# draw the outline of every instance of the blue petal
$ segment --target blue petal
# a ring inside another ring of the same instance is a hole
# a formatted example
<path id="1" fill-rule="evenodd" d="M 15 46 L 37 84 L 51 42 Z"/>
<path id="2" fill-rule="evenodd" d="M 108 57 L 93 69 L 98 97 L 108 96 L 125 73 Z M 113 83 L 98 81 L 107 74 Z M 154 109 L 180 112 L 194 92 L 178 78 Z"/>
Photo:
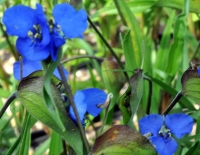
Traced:
<path id="1" fill-rule="evenodd" d="M 20 38 L 20 36 L 17 40 L 16 45 L 16 47 L 19 53 L 26 59 L 32 61 L 37 61 L 46 59 L 50 54 L 48 46 L 43 47 L 42 45 L 41 47 L 39 41 L 35 40 L 34 42 L 28 37 L 24 38 Z"/>
<path id="2" fill-rule="evenodd" d="M 21 37 L 25 37 L 28 35 L 28 31 L 33 30 L 33 24 L 34 26 L 37 22 L 37 18 L 35 16 L 34 10 L 29 7 L 23 5 L 19 5 L 7 9 L 4 13 L 2 21 L 6 27 L 6 31 L 9 35 L 13 35 Z"/>
<path id="3" fill-rule="evenodd" d="M 140 119 L 139 123 L 141 135 L 142 133 L 143 135 L 150 132 L 154 135 L 152 136 L 157 136 L 161 127 L 163 124 L 163 117 L 161 115 L 155 114 L 151 114 L 147 116 L 146 116 L 141 119 Z"/>
<path id="4" fill-rule="evenodd" d="M 51 40 L 49 46 L 50 51 L 52 60 L 54 61 L 57 60 L 57 56 L 59 47 L 63 45 L 65 42 L 64 38 L 57 32 L 56 32 L 55 28 L 51 34 Z"/>
<path id="5" fill-rule="evenodd" d="M 198 74 L 200 77 L 200 66 L 198 69 Z"/>
<path id="6" fill-rule="evenodd" d="M 74 96 L 74 100 L 77 110 L 79 114 L 80 119 L 83 123 L 84 117 L 85 112 L 86 114 L 87 104 L 84 102 L 85 96 L 81 91 L 77 91 Z M 72 108 L 72 106 L 70 106 L 69 111 L 70 116 L 75 122 L 76 120 L 76 118 Z"/>
<path id="7" fill-rule="evenodd" d="M 95 116 L 97 116 L 103 109 L 98 107 L 98 105 L 103 104 L 105 103 L 107 98 L 107 94 L 103 91 L 97 88 L 90 88 L 82 90 L 83 94 L 84 92 L 85 98 L 84 102 L 88 103 L 87 104 L 87 112 L 92 115 Z"/>
<path id="8" fill-rule="evenodd" d="M 178 145 L 176 141 L 171 137 L 170 138 L 156 137 L 152 137 L 151 140 L 152 143 L 156 149 L 157 152 L 161 155 L 173 155 L 174 153 L 177 149 Z"/>
<path id="9" fill-rule="evenodd" d="M 22 62 L 22 78 L 26 77 L 32 73 L 34 72 L 42 69 L 42 66 L 40 62 L 38 61 L 36 61 L 32 62 L 25 59 L 23 59 Z M 19 62 L 15 62 L 14 64 L 13 73 L 14 71 L 14 76 L 16 80 L 21 80 L 20 77 L 20 62 L 18 61 Z"/>
<path id="10" fill-rule="evenodd" d="M 32 73 L 39 70 L 42 70 L 42 66 L 40 62 L 41 61 L 31 61 L 24 59 L 22 59 L 22 78 L 24 78 L 31 74 Z M 20 74 L 20 62 L 18 61 L 16 62 L 15 62 L 13 66 L 14 66 L 13 68 L 14 76 L 16 80 L 21 80 L 20 77 L 21 79 Z M 55 76 L 61 80 L 61 78 L 57 69 L 55 69 L 55 71 L 53 73 Z M 63 69 L 64 73 L 66 77 L 67 79 L 68 77 L 68 73 L 66 69 L 64 67 Z"/>
<path id="11" fill-rule="evenodd" d="M 57 68 L 56 68 L 54 72 L 53 73 L 55 76 L 61 80 L 61 78 Z M 68 72 L 63 66 L 63 71 L 66 78 L 68 81 Z"/>
<path id="12" fill-rule="evenodd" d="M 174 135 L 178 138 L 180 138 L 185 134 L 189 134 L 192 130 L 193 125 L 194 123 L 193 118 L 186 114 L 170 114 L 166 116 L 165 119 L 166 126 L 169 128 L 171 133 L 176 134 Z"/>
<path id="13" fill-rule="evenodd" d="M 38 20 L 38 24 L 41 26 L 42 36 L 42 40 L 40 42 L 41 46 L 47 46 L 45 45 L 49 44 L 50 40 L 50 33 L 49 26 L 44 13 L 42 6 L 40 4 L 36 4 L 36 9 L 35 13 Z"/>
<path id="14" fill-rule="evenodd" d="M 55 5 L 55 6 L 53 10 L 53 14 L 55 21 L 57 27 L 58 24 L 61 28 L 61 29 L 66 37 L 67 38 L 76 38 L 80 36 L 86 29 L 88 25 L 87 22 L 87 14 L 85 10 L 81 9 L 77 11 L 69 4 L 64 3 L 62 4 Z"/>

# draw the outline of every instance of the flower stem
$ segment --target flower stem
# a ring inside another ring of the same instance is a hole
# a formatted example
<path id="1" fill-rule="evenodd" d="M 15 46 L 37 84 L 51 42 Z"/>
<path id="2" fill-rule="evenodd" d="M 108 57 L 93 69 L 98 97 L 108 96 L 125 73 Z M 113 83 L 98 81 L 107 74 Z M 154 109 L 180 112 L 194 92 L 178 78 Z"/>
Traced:
<path id="1" fill-rule="evenodd" d="M 147 105 L 146 114 L 149 115 L 150 113 L 151 104 L 152 92 L 152 80 L 148 77 L 144 75 L 143 74 L 143 78 L 149 82 L 149 91 Z"/>
<path id="2" fill-rule="evenodd" d="M 88 18 L 87 17 L 88 21 L 92 27 L 96 32 L 100 38 L 106 46 L 110 51 L 111 53 L 115 58 L 122 70 L 123 68 L 124 70 L 124 67 L 120 60 L 112 48 L 108 43 L 103 36 L 96 27 L 89 17 Z M 128 74 L 125 72 L 123 72 L 128 82 L 129 79 Z"/>
<path id="3" fill-rule="evenodd" d="M 169 105 L 165 110 L 163 113 L 163 115 L 167 115 L 169 112 L 176 104 L 181 98 L 183 96 L 182 91 L 179 91 L 175 97 Z"/>
<path id="4" fill-rule="evenodd" d="M 9 37 L 5 31 L 4 32 L 3 26 L 0 22 L 0 29 L 2 30 L 3 34 L 3 35 L 6 39 L 7 42 L 12 54 L 13 54 L 13 55 L 16 61 L 18 59 L 17 56 L 16 50 L 15 49 L 11 43 L 9 39 Z"/>
<path id="5" fill-rule="evenodd" d="M 2 116 L 5 112 L 8 107 L 12 102 L 13 100 L 17 98 L 17 92 L 14 92 L 14 93 L 10 95 L 10 96 L 4 105 L 0 112 L 0 119 Z"/>
<path id="6" fill-rule="evenodd" d="M 104 60 L 104 58 L 100 58 L 95 56 L 87 55 L 81 55 L 73 57 L 66 59 L 62 60 L 61 63 L 62 64 L 70 61 L 73 60 L 81 58 L 87 58 L 100 60 Z"/>
<path id="7" fill-rule="evenodd" d="M 78 126 L 80 130 L 81 135 L 87 151 L 88 154 L 90 150 L 89 144 L 86 137 L 81 121 L 76 107 L 73 97 L 70 86 L 69 85 L 67 81 L 63 71 L 61 63 L 60 65 L 59 63 L 58 67 L 57 67 L 62 80 L 62 82 L 64 86 L 65 91 L 68 96 L 69 100 L 70 103 L 74 112 L 77 122 Z"/>

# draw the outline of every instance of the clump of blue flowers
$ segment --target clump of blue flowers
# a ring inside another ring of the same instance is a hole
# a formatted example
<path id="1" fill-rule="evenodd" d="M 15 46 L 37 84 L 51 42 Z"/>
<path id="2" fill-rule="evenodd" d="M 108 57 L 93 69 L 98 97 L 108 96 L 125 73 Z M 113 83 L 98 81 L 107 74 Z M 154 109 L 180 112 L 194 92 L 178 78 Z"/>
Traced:
<path id="1" fill-rule="evenodd" d="M 140 131 L 143 135 L 151 132 L 152 136 L 150 138 L 151 143 L 153 144 L 157 151 L 160 155 L 173 155 L 177 149 L 178 145 L 174 138 L 173 138 L 171 134 L 173 134 L 178 138 L 182 138 L 185 134 L 189 134 L 192 130 L 193 124 L 194 124 L 193 120 L 189 115 L 185 114 L 171 114 L 164 116 L 157 114 L 150 114 L 150 115 L 143 117 L 139 122 Z"/>
<path id="2" fill-rule="evenodd" d="M 36 9 L 33 9 L 27 6 L 22 5 L 18 5 L 7 9 L 4 13 L 2 20 L 6 28 L 6 32 L 10 35 L 14 36 L 18 36 L 16 43 L 16 47 L 18 51 L 22 56 L 24 58 L 30 61 L 36 61 L 43 60 L 51 56 L 51 59 L 55 61 L 57 57 L 59 47 L 65 43 L 65 39 L 69 39 L 73 38 L 82 37 L 82 33 L 86 30 L 87 26 L 87 15 L 85 10 L 81 9 L 77 11 L 70 4 L 65 3 L 59 4 L 54 6 L 53 11 L 53 16 L 54 20 L 47 21 L 47 19 L 43 9 L 40 4 L 36 4 Z"/>

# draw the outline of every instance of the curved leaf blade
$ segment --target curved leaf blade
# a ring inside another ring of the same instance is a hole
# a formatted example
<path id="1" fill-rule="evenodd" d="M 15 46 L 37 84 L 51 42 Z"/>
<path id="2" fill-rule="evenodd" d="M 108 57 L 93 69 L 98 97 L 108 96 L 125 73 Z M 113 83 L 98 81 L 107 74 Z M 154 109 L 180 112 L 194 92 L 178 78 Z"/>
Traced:
<path id="1" fill-rule="evenodd" d="M 107 154 L 111 155 L 122 154 L 130 155 L 134 154 L 141 155 L 157 155 L 157 153 L 156 151 L 149 141 L 143 136 L 139 133 L 133 130 L 129 127 L 127 126 L 119 125 L 113 127 L 104 133 L 104 134 L 97 138 L 90 154 L 91 155 L 98 155 Z"/>
<path id="2" fill-rule="evenodd" d="M 79 130 L 77 126 L 72 120 L 66 110 L 66 108 L 64 105 L 59 91 L 53 83 L 51 83 L 50 88 L 51 94 L 52 92 L 52 97 L 56 105 L 54 109 L 53 103 L 48 103 L 48 109 L 44 102 L 43 91 L 44 77 L 30 77 L 32 78 L 27 78 L 22 80 L 19 85 L 18 90 L 18 96 L 19 100 L 20 100 L 29 112 L 30 114 L 51 128 L 57 133 L 65 140 L 66 140 L 71 147 L 77 152 L 75 153 L 82 155 L 83 153 L 83 146 Z M 57 108 L 58 113 L 61 120 L 64 126 L 64 130 L 60 127 L 55 119 L 55 115 L 52 115 L 56 113 L 51 111 L 55 111 L 55 108 Z M 52 108 L 49 107 L 51 106 Z"/>

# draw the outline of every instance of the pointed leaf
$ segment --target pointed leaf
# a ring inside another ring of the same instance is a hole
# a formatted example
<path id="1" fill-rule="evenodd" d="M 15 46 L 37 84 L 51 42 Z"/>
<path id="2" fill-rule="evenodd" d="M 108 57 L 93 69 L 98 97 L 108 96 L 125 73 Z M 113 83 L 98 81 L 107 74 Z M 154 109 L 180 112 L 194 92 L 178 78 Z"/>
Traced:
<path id="1" fill-rule="evenodd" d="M 143 71 L 140 69 L 136 69 L 135 71 L 136 73 L 132 76 L 130 78 L 131 93 L 130 98 L 130 105 L 131 111 L 132 113 L 131 118 L 128 123 L 129 126 L 133 126 L 133 118 L 137 110 L 142 98 L 143 94 L 144 82 L 143 75 Z"/>
<path id="2" fill-rule="evenodd" d="M 42 122 L 51 128 L 57 133 L 65 140 L 66 140 L 71 147 L 77 152 L 75 153 L 82 155 L 83 146 L 79 130 L 77 126 L 72 120 L 66 110 L 64 105 L 59 91 L 55 85 L 55 84 L 51 83 L 50 88 L 54 102 L 56 103 L 56 107 L 58 111 L 59 116 L 61 120 L 64 125 L 64 130 L 60 127 L 55 119 L 55 115 L 52 115 L 56 113 L 51 111 L 55 111 L 53 104 L 54 103 L 49 103 L 49 108 L 51 104 L 52 105 L 52 109 L 48 108 L 44 102 L 43 91 L 44 77 L 30 77 L 32 78 L 27 78 L 22 80 L 19 85 L 18 90 L 18 97 L 19 99 L 23 104 L 29 112 L 29 113 Z"/>
<path id="3" fill-rule="evenodd" d="M 120 110 L 121 110 L 123 118 L 123 124 L 127 124 L 131 117 L 130 101 L 131 89 L 131 87 L 129 86 L 125 93 L 119 98 L 118 105 Z"/>
<path id="4" fill-rule="evenodd" d="M 34 118 L 28 113 L 26 113 L 25 120 L 23 126 L 23 130 L 21 134 L 22 134 L 22 138 L 21 143 L 19 154 L 28 154 L 30 145 L 31 137 L 30 131 L 31 127 L 35 124 L 37 120 Z"/>
<path id="5" fill-rule="evenodd" d="M 139 68 L 143 65 L 144 65 L 144 69 L 149 72 L 151 72 L 152 68 L 150 67 L 151 65 L 151 58 L 150 51 L 148 51 L 147 45 L 144 38 L 143 33 L 143 32 L 140 27 L 139 23 L 134 15 L 131 10 L 129 5 L 128 4 L 125 0 L 116 0 L 114 1 L 118 10 L 120 16 L 122 20 L 124 25 L 128 27 L 130 31 L 128 31 L 122 40 L 122 42 L 125 58 L 126 59 L 125 64 L 125 69 L 128 70 L 134 70 L 135 68 Z M 131 76 L 131 74 L 128 75 Z"/>
<path id="6" fill-rule="evenodd" d="M 187 45 L 186 41 L 187 23 L 186 24 L 188 13 L 189 15 L 189 11 L 190 1 L 188 0 L 184 0 L 183 10 L 181 14 L 178 16 L 175 22 L 174 31 L 174 40 L 170 48 L 169 54 L 167 58 L 165 59 L 168 59 L 167 67 L 166 68 L 166 72 L 173 76 L 174 76 L 178 69 L 180 65 L 182 60 L 183 60 L 183 53 L 187 52 L 186 43 Z"/>
<path id="7" fill-rule="evenodd" d="M 123 46 L 125 54 L 125 58 L 128 59 L 132 58 L 132 61 L 128 62 L 126 60 L 126 63 L 133 63 L 134 65 L 132 69 L 133 71 L 133 69 L 141 67 L 142 61 L 142 45 L 143 35 L 138 22 L 137 20 L 131 11 L 129 7 L 125 1 L 123 0 L 119 0 L 121 1 L 116 0 L 115 3 L 117 7 L 119 14 L 124 22 L 124 24 L 126 24 L 130 30 L 131 31 L 126 34 L 128 35 L 130 35 L 125 38 L 125 43 L 123 43 Z M 128 50 L 124 44 L 128 44 L 130 46 L 127 48 L 131 49 L 130 48 L 133 50 Z M 129 56 L 131 55 L 134 57 L 126 57 Z M 129 43 L 126 43 L 127 42 Z"/>
<path id="8" fill-rule="evenodd" d="M 185 71 L 181 79 L 182 87 L 182 94 L 184 94 L 184 95 L 189 97 L 199 103 L 200 103 L 200 76 L 198 74 L 197 68 L 192 68 L 190 67 L 189 69 Z"/>
<path id="9" fill-rule="evenodd" d="M 130 127 L 126 126 L 118 125 L 120 126 L 115 126 L 110 129 L 104 133 L 104 134 L 97 138 L 90 154 L 91 155 L 98 155 L 107 154 L 111 155 L 122 154 L 131 155 L 135 154 L 140 155 L 157 155 L 157 153 L 156 151 L 149 141 L 143 136 L 139 133 L 131 129 Z"/>
<path id="10" fill-rule="evenodd" d="M 155 5 L 155 6 L 166 7 L 174 8 L 178 9 L 182 9 L 182 7 L 184 3 L 184 1 L 182 0 L 158 0 L 156 4 Z M 193 12 L 200 13 L 199 7 L 200 3 L 200 0 L 194 0 L 190 1 L 190 11 Z"/>

